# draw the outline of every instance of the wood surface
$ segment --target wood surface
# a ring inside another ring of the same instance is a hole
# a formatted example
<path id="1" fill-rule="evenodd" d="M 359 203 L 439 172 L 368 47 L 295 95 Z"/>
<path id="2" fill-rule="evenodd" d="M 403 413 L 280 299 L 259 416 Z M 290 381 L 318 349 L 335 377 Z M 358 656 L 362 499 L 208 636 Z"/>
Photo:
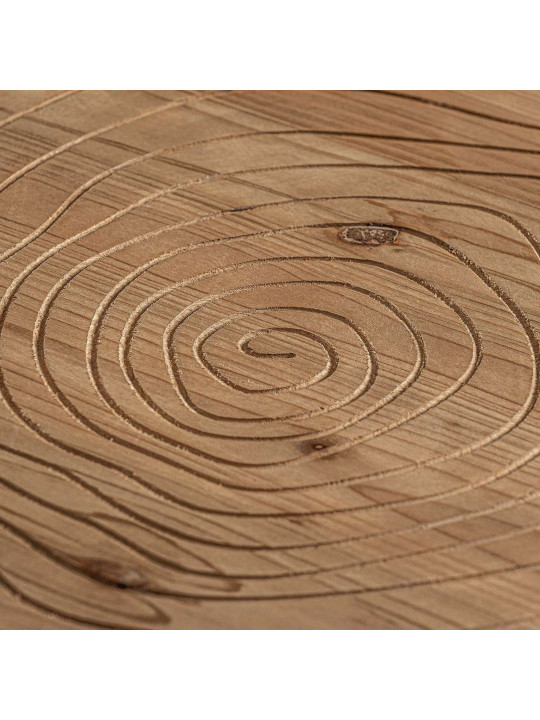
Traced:
<path id="1" fill-rule="evenodd" d="M 280 92 L 227 91 L 23 92 L 0 93 L 0 396 L 0 628 L 379 628 L 540 628 L 540 408 L 539 404 L 540 254 L 540 92 Z"/>

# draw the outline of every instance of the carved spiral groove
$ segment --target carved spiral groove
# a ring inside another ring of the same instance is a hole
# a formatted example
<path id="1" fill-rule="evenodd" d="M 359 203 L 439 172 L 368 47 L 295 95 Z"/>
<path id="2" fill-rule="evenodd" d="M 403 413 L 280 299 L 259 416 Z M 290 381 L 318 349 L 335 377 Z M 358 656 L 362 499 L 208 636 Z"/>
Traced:
<path id="1" fill-rule="evenodd" d="M 0 390 L 11 420 L 36 448 L 4 441 L 0 453 L 18 465 L 0 481 L 6 504 L 56 517 L 70 543 L 39 532 L 14 512 L 1 511 L 1 528 L 33 558 L 63 576 L 45 609 L 73 621 L 104 626 L 165 626 L 169 620 L 156 599 L 222 602 L 357 595 L 447 582 L 512 569 L 512 562 L 489 563 L 480 553 L 509 534 L 534 532 L 535 522 L 518 530 L 502 527 L 517 506 L 540 500 L 540 489 L 526 484 L 527 474 L 539 454 L 538 349 L 533 292 L 506 274 L 503 250 L 511 243 L 531 283 L 538 280 L 538 244 L 525 225 L 499 208 L 457 200 L 450 181 L 430 192 L 413 190 L 414 181 L 468 170 L 464 148 L 462 169 L 329 160 L 315 143 L 323 138 L 330 157 L 346 154 L 344 139 L 358 152 L 369 141 L 360 134 L 318 130 L 257 131 L 182 143 L 181 120 L 189 117 L 194 98 L 168 108 L 179 120 L 177 145 L 159 146 L 161 126 L 143 118 L 153 148 L 85 177 L 71 193 L 4 248 L 5 291 L 0 308 Z M 30 569 L 20 573 L 14 564 L 2 565 L 2 584 L 35 606 Z M 81 618 L 61 595 L 75 574 L 93 598 Z M 460 550 L 478 546 L 478 571 L 460 569 Z M 55 159 L 45 156 L 40 164 L 13 175 L 12 190 Z M 124 599 L 116 612 L 101 595 L 115 586 Z M 466 529 L 480 516 L 487 522 L 476 535 Z M 240 186 L 250 198 L 249 207 L 234 200 Z M 481 154 L 471 170 L 483 177 Z M 145 548 L 149 536 L 157 542 L 151 554 Z M 102 196 L 114 207 L 99 208 Z"/>

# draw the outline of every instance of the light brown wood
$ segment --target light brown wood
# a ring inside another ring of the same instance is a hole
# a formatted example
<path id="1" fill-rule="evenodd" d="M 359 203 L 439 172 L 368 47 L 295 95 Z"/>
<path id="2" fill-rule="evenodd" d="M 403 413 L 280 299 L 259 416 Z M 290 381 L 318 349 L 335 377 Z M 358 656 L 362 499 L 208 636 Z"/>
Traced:
<path id="1" fill-rule="evenodd" d="M 2 297 L 0 320 L 0 627 L 7 628 L 540 628 L 540 409 L 539 404 L 540 244 L 540 94 L 536 92 L 50 92 L 3 92 L 0 97 L 0 200 Z"/>

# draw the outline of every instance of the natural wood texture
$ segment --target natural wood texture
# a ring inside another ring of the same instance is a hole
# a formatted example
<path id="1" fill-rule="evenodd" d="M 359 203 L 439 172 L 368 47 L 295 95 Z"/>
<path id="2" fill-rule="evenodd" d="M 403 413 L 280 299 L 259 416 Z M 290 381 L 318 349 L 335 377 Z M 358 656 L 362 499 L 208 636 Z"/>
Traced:
<path id="1" fill-rule="evenodd" d="M 0 627 L 7 628 L 540 628 L 540 435 L 539 379 L 540 275 L 540 93 L 531 92 L 55 92 L 3 92 L 0 97 L 0 264 L 3 293 L 0 314 Z"/>

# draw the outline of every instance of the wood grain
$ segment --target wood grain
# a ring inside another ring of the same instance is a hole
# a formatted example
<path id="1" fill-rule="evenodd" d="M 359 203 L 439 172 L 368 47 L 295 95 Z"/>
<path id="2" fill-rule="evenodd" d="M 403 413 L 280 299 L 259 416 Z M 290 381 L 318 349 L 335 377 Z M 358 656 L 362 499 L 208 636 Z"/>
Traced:
<path id="1" fill-rule="evenodd" d="M 0 93 L 0 267 L 3 292 L 0 314 L 0 628 L 540 628 L 540 408 L 539 404 L 540 250 L 540 92 L 175 92 L 23 92 Z"/>

